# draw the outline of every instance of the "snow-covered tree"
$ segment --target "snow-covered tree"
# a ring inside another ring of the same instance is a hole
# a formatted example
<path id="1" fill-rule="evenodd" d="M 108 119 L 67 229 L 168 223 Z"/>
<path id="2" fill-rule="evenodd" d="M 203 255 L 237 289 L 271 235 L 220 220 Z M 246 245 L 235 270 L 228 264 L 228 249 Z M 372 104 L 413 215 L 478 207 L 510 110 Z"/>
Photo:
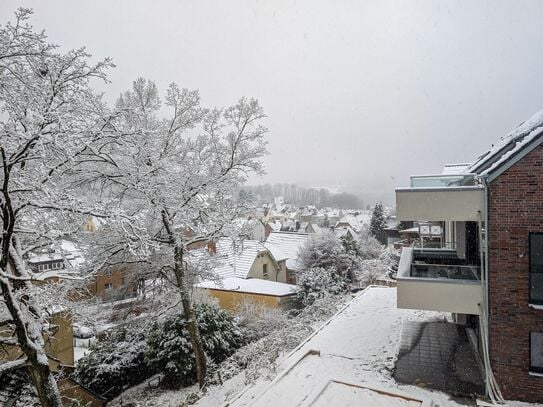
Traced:
<path id="1" fill-rule="evenodd" d="M 384 244 L 384 230 L 386 226 L 386 219 L 383 207 L 380 202 L 374 206 L 370 223 L 370 234 L 374 237 L 379 241 Z"/>
<path id="2" fill-rule="evenodd" d="M 132 323 L 116 327 L 103 338 L 91 345 L 87 354 L 77 362 L 76 377 L 83 384 L 98 394 L 110 400 L 119 394 L 127 387 L 139 384 L 151 376 L 155 371 L 145 362 L 146 339 L 147 331 L 140 324 Z"/>
<path id="3" fill-rule="evenodd" d="M 301 270 L 308 270 L 314 268 L 320 268 L 330 270 L 343 277 L 349 277 L 349 274 L 356 265 L 356 256 L 346 251 L 342 242 L 333 232 L 325 231 L 324 233 L 311 235 L 299 250 L 298 255 Z"/>
<path id="4" fill-rule="evenodd" d="M 169 316 L 157 324 L 150 330 L 147 341 L 148 345 L 146 353 L 146 358 L 150 366 L 164 374 L 167 380 L 174 380 L 178 383 L 186 385 L 193 383 L 196 366 L 186 319 L 180 314 Z M 222 362 L 243 344 L 241 333 L 232 316 L 226 311 L 222 310 L 215 306 L 204 304 L 194 306 L 193 314 L 198 325 L 203 346 L 209 359 L 216 363 Z"/>
<path id="5" fill-rule="evenodd" d="M 100 166 L 95 169 L 96 179 L 102 182 L 103 199 L 117 202 L 116 214 L 110 218 L 110 225 L 105 229 L 111 233 L 99 252 L 112 255 L 114 261 L 144 262 L 148 272 L 163 276 L 178 293 L 196 362 L 198 382 L 203 387 L 206 376 L 206 358 L 198 327 L 194 318 L 191 294 L 192 283 L 203 273 L 209 272 L 209 267 L 199 265 L 205 257 L 201 252 L 194 256 L 189 250 L 199 243 L 211 243 L 219 237 L 234 234 L 232 221 L 246 214 L 246 210 L 237 193 L 249 174 L 262 172 L 261 158 L 265 153 L 264 135 L 267 130 L 260 124 L 265 115 L 256 100 L 241 99 L 236 105 L 225 109 L 206 109 L 200 106 L 199 92 L 179 88 L 175 83 L 168 86 L 165 99 L 161 100 L 156 85 L 151 81 L 140 78 L 134 82 L 132 89 L 122 94 L 116 104 L 113 127 L 117 133 L 117 139 L 100 152 L 111 158 L 112 163 L 108 167 Z M 114 257 L 127 256 L 120 260 Z"/>
<path id="6" fill-rule="evenodd" d="M 378 240 L 367 230 L 362 230 L 359 235 L 358 246 L 359 251 L 358 254 L 362 260 L 366 260 L 377 259 L 382 253 L 384 249 Z"/>
<path id="7" fill-rule="evenodd" d="M 89 81 L 93 78 L 105 79 L 105 71 L 111 64 L 109 59 L 90 65 L 90 55 L 83 49 L 61 53 L 48 42 L 44 33 L 35 33 L 28 22 L 31 11 L 20 8 L 15 15 L 15 21 L 0 28 L 0 293 L 0 345 L 18 347 L 24 355 L 16 360 L 0 364 L 0 374 L 16 369 L 28 368 L 41 403 L 45 406 L 61 406 L 58 388 L 49 366 L 49 358 L 44 349 L 43 331 L 47 325 L 47 313 L 52 305 L 60 301 L 60 291 L 58 285 L 53 291 L 46 286 L 39 289 L 32 284 L 35 274 L 25 266 L 25 257 L 31 251 L 52 243 L 62 234 L 71 233 L 79 228 L 85 216 L 94 212 L 78 190 L 80 169 L 89 159 L 94 147 L 104 136 L 108 123 L 101 100 L 90 90 Z"/>
<path id="8" fill-rule="evenodd" d="M 297 282 L 299 289 L 297 296 L 303 305 L 309 305 L 314 303 L 316 299 L 325 297 L 331 294 L 336 295 L 344 293 L 347 287 L 346 281 L 340 275 L 329 269 L 321 268 L 311 268 L 298 273 Z"/>

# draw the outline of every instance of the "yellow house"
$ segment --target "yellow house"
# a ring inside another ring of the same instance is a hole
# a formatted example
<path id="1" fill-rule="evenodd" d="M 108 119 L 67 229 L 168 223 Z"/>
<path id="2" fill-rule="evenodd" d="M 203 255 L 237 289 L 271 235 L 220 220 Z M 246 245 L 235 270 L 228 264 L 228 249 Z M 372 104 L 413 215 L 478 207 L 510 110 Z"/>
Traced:
<path id="1" fill-rule="evenodd" d="M 44 334 L 45 350 L 49 359 L 49 365 L 53 371 L 58 371 L 63 367 L 74 367 L 74 343 L 72 325 L 72 315 L 70 311 L 63 309 L 51 313 L 51 315 L 48 319 L 48 323 L 44 327 Z M 13 346 L 5 346 L 0 349 L 0 364 L 20 358 L 22 354 L 21 350 L 17 347 Z M 0 336 L 12 336 L 12 331 L 6 327 L 0 330 Z"/>
<path id="2" fill-rule="evenodd" d="M 218 300 L 219 306 L 224 309 L 235 311 L 245 302 L 250 302 L 272 308 L 288 309 L 294 307 L 297 287 L 293 285 L 254 278 L 247 279 L 233 277 L 223 279 L 219 282 L 207 281 L 198 284 L 198 288 L 207 290 L 210 295 Z"/>
<path id="3" fill-rule="evenodd" d="M 270 251 L 257 240 L 246 240 L 239 242 L 228 239 L 219 239 L 213 247 L 216 264 L 213 271 L 219 277 L 217 281 L 204 281 L 197 285 L 200 289 L 206 289 L 211 295 L 219 300 L 219 305 L 226 309 L 235 310 L 241 302 L 250 301 L 273 307 L 289 308 L 292 304 L 296 291 L 296 287 L 287 283 L 287 271 L 285 266 L 278 263 Z"/>

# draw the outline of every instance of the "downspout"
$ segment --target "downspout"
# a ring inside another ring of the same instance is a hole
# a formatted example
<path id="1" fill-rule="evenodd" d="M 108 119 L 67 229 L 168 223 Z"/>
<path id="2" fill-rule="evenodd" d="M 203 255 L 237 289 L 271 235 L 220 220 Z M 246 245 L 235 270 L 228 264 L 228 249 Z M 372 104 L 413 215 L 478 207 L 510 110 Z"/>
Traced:
<path id="1" fill-rule="evenodd" d="M 482 267 L 481 278 L 483 286 L 483 299 L 480 305 L 480 317 L 479 321 L 483 356 L 483 362 L 485 369 L 485 378 L 486 394 L 494 404 L 502 404 L 504 400 L 493 373 L 490 358 L 490 351 L 489 346 L 490 342 L 489 333 L 489 320 L 490 318 L 489 311 L 489 223 L 488 196 L 489 192 L 487 175 L 480 175 L 479 179 L 482 183 L 484 187 L 484 225 L 485 229 L 484 244 L 484 253 L 482 244 L 480 244 L 480 256 L 484 256 L 484 267 Z M 480 243 L 482 240 L 482 234 L 481 215 L 479 212 L 479 227 Z"/>

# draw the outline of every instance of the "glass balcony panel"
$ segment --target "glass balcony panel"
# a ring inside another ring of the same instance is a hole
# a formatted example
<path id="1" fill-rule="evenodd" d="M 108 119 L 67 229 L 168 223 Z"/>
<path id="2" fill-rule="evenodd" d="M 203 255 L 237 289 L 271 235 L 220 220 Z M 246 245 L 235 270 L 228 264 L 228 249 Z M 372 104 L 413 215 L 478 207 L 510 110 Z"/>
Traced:
<path id="1" fill-rule="evenodd" d="M 411 266 L 411 270 L 410 277 L 438 279 L 461 280 L 477 281 L 480 280 L 480 267 L 476 266 L 456 265 L 437 264 L 419 263 L 416 261 Z"/>
<path id="2" fill-rule="evenodd" d="M 472 186 L 476 185 L 474 175 L 472 174 L 463 174 L 461 175 L 435 175 L 413 176 L 411 178 L 411 188 L 444 188 L 451 187 Z"/>

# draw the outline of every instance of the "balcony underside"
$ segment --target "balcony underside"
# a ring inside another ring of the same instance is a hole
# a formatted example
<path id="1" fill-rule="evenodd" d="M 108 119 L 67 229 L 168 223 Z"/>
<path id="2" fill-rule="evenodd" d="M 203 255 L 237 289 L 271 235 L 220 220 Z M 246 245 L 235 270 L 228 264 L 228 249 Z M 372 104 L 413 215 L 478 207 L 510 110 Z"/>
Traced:
<path id="1" fill-rule="evenodd" d="M 429 310 L 465 314 L 479 315 L 479 305 L 482 300 L 482 285 L 479 279 L 479 268 L 475 266 L 465 266 L 461 265 L 416 263 L 412 248 L 404 248 L 402 254 L 398 270 L 397 287 L 397 308 Z"/>
<path id="2" fill-rule="evenodd" d="M 415 221 L 419 220 L 432 221 L 478 221 L 484 209 L 484 189 L 475 186 L 471 187 L 443 188 L 400 188 L 396 189 L 397 219 L 401 221 Z"/>

